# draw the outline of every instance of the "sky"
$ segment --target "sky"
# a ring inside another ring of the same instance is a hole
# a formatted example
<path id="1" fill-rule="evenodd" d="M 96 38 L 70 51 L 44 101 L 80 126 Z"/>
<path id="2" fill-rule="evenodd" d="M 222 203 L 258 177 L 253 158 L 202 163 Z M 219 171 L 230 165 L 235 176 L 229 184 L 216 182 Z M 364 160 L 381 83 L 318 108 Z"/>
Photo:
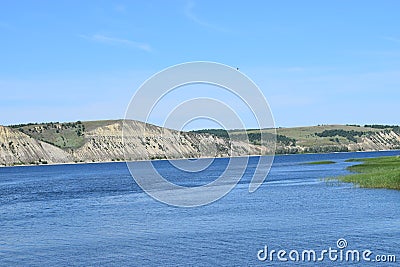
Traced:
<path id="1" fill-rule="evenodd" d="M 0 125 L 6 125 L 31 122 L 113 119 L 123 118 L 131 97 L 144 81 L 157 72 L 179 63 L 194 61 L 206 61 L 217 62 L 238 68 L 256 83 L 269 103 L 277 127 L 287 127 L 324 124 L 399 124 L 400 70 L 400 1 L 239 1 L 185 1 L 46 1 L 2 1 L 0 11 Z M 174 100 L 197 95 L 198 91 L 208 92 L 213 90 L 200 88 L 183 93 Z M 162 117 L 153 116 L 151 123 L 161 125 Z M 209 124 L 199 122 L 191 128 L 208 128 Z M 215 93 L 216 97 L 225 98 L 224 94 Z M 160 108 L 159 114 L 168 113 Z"/>

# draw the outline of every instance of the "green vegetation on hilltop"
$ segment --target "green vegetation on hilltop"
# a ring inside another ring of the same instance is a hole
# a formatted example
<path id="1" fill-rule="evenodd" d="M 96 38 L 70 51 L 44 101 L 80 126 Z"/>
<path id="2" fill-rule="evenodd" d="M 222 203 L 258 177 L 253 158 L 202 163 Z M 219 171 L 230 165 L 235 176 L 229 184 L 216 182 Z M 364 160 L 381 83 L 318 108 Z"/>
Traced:
<path id="1" fill-rule="evenodd" d="M 269 142 L 276 141 L 283 144 L 287 146 L 296 146 L 296 140 L 283 135 L 275 134 L 267 132 L 260 130 L 253 129 L 249 130 L 233 130 L 229 131 L 222 129 L 205 129 L 201 130 L 191 131 L 197 133 L 206 133 L 214 135 L 223 138 L 235 140 L 240 141 L 245 141 L 247 137 L 248 141 L 255 145 L 261 145 L 261 137 L 263 137 L 264 141 Z"/>
<path id="2" fill-rule="evenodd" d="M 319 133 L 315 133 L 316 136 L 323 137 L 333 137 L 340 136 L 344 137 L 350 141 L 353 142 L 357 142 L 357 141 L 356 137 L 360 137 L 364 135 L 370 134 L 373 132 L 371 131 L 366 132 L 360 131 L 356 131 L 352 130 L 348 131 L 341 129 L 333 129 L 329 130 L 324 130 L 323 132 Z M 335 141 L 338 142 L 338 138 L 336 138 Z"/>
<path id="3" fill-rule="evenodd" d="M 378 129 L 385 129 L 392 128 L 390 129 L 399 128 L 399 126 L 395 125 L 383 125 L 377 124 L 373 124 L 371 125 L 364 125 L 364 127 L 366 127 Z"/>
<path id="4" fill-rule="evenodd" d="M 79 148 L 84 145 L 85 141 L 85 133 L 94 129 L 112 124 L 118 122 L 118 120 L 100 120 L 96 121 L 87 121 L 83 122 L 79 121 L 73 122 L 62 122 L 32 123 L 13 125 L 8 126 L 15 129 L 16 129 L 28 135 L 33 138 L 53 145 L 63 149 L 75 149 Z"/>
<path id="5" fill-rule="evenodd" d="M 388 133 L 396 133 L 400 136 L 400 127 L 391 125 L 366 125 L 364 126 L 347 124 L 349 125 L 322 125 L 305 127 L 253 129 L 237 129 L 233 130 L 215 129 L 208 129 L 192 131 L 191 134 L 210 134 L 227 140 L 242 141 L 249 140 L 251 144 L 268 146 L 276 142 L 276 154 L 345 152 L 356 150 L 387 149 L 400 149 L 400 143 L 399 138 Z M 74 150 L 83 146 L 88 140 L 89 133 L 98 128 L 107 126 L 122 121 L 120 120 L 99 120 L 101 121 L 32 123 L 27 124 L 11 125 L 11 127 L 24 133 L 35 139 L 51 144 L 66 150 Z M 261 143 L 261 137 L 263 137 L 263 143 Z"/>
<path id="6" fill-rule="evenodd" d="M 386 127 L 382 130 L 381 127 L 365 127 L 358 125 L 317 125 L 319 126 L 302 127 L 267 129 L 229 130 L 229 131 L 222 129 L 212 129 L 198 130 L 193 132 L 200 133 L 207 133 L 224 138 L 228 138 L 230 133 L 232 140 L 245 140 L 246 136 L 247 135 L 250 142 L 256 145 L 260 145 L 261 131 L 268 142 L 269 141 L 276 139 L 278 147 L 276 151 L 278 154 L 295 153 L 299 153 L 297 146 L 303 147 L 302 153 L 318 153 L 341 152 L 345 152 L 349 151 L 348 146 L 349 144 L 356 143 L 360 137 L 372 135 L 374 133 L 387 130 Z M 394 129 L 395 126 L 391 126 L 390 130 Z"/>
<path id="7" fill-rule="evenodd" d="M 346 138 L 347 134 L 343 134 L 344 136 L 339 135 L 327 136 L 319 136 L 325 131 L 347 131 L 351 133 L 352 131 L 356 132 L 371 133 L 382 131 L 381 129 L 370 128 L 357 125 L 319 125 L 317 126 L 298 127 L 286 128 L 277 128 L 276 131 L 277 134 L 296 140 L 296 145 L 306 147 L 309 149 L 308 153 L 330 152 L 339 151 L 345 151 L 344 146 L 352 142 Z M 272 133 L 276 130 L 266 129 L 261 130 L 264 132 Z M 326 146 L 328 150 L 334 150 L 332 151 L 320 151 L 320 148 Z M 237 133 L 241 130 L 235 130 L 234 133 Z M 332 133 L 328 135 L 331 135 L 335 132 L 330 132 Z M 252 132 L 249 129 L 248 132 Z"/>
<path id="8" fill-rule="evenodd" d="M 244 141 L 247 137 L 249 141 L 250 142 L 255 145 L 261 145 L 261 138 L 263 138 L 263 141 L 267 142 L 274 142 L 276 139 L 276 142 L 280 143 L 287 146 L 295 146 L 296 144 L 296 140 L 283 135 L 269 133 L 265 132 L 261 133 L 261 131 L 255 132 L 246 131 L 246 132 L 239 133 L 235 133 L 235 132 L 231 133 L 231 138 L 234 140 Z"/>
<path id="9" fill-rule="evenodd" d="M 353 151 L 354 147 L 363 150 L 366 144 L 365 149 L 373 149 L 373 146 L 378 147 L 384 144 L 389 144 L 392 149 L 400 149 L 400 143 L 395 137 L 387 136 L 382 136 L 391 132 L 400 134 L 400 127 L 391 125 L 367 125 L 363 126 L 354 124 L 348 124 L 346 125 L 323 125 L 304 127 L 299 127 L 270 129 L 249 129 L 245 130 L 239 129 L 234 130 L 212 129 L 199 130 L 193 132 L 200 133 L 208 133 L 219 137 L 226 138 L 230 136 L 232 140 L 240 140 L 244 141 L 247 137 L 250 142 L 255 145 L 260 145 L 261 134 L 262 132 L 267 143 L 275 140 L 277 141 L 276 154 L 282 154 L 305 153 L 320 153 L 343 152 Z M 361 144 L 357 147 L 353 145 Z M 370 144 L 372 147 L 368 147 Z"/>
<path id="10" fill-rule="evenodd" d="M 400 134 L 400 126 L 394 125 L 383 125 L 375 124 L 373 125 L 365 125 L 365 127 L 369 127 L 375 129 L 385 130 L 386 132 L 391 130 L 398 134 Z"/>
<path id="11" fill-rule="evenodd" d="M 199 130 L 191 131 L 191 132 L 203 134 L 205 133 L 224 138 L 229 138 L 229 134 L 227 130 L 223 129 L 201 129 L 203 130 Z"/>
<path id="12" fill-rule="evenodd" d="M 348 167 L 348 170 L 359 173 L 353 174 L 343 176 L 338 178 L 340 181 L 353 183 L 358 185 L 364 188 L 380 188 L 393 189 L 400 190 L 400 156 L 392 156 L 390 157 L 369 158 L 365 159 L 351 159 L 346 162 L 364 162 L 361 164 L 355 165 Z"/>
<path id="13" fill-rule="evenodd" d="M 70 122 L 64 123 L 54 122 L 44 123 L 26 124 L 14 125 L 10 126 L 30 136 L 35 139 L 54 145 L 60 148 L 71 149 L 77 148 L 83 145 L 84 141 L 85 125 L 80 121 L 75 122 Z"/>

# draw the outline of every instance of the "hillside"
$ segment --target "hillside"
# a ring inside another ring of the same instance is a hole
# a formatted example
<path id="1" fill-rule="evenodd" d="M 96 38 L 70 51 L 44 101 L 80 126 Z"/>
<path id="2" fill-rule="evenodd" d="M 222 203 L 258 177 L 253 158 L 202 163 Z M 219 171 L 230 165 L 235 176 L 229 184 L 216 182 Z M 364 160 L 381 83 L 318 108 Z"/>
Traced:
<path id="1" fill-rule="evenodd" d="M 280 134 L 287 136 L 296 140 L 296 149 L 300 152 L 307 152 L 316 153 L 321 152 L 360 151 L 383 150 L 400 149 L 400 132 L 398 126 L 388 126 L 383 128 L 379 125 L 362 126 L 346 125 L 324 125 L 322 126 L 288 128 L 280 128 L 276 131 Z M 283 146 L 283 151 L 288 150 L 288 146 Z"/>
<path id="2" fill-rule="evenodd" d="M 17 130 L 6 127 L 0 126 L 0 165 L 8 165 L 31 164 L 36 164 L 59 163 L 70 162 L 74 159 L 70 154 L 63 150 L 54 146 L 35 139 Z"/>
<path id="3" fill-rule="evenodd" d="M 211 129 L 189 132 L 183 132 L 156 126 L 137 121 L 109 120 L 102 121 L 82 121 L 62 123 L 57 122 L 24 124 L 5 127 L 0 125 L 0 165 L 39 164 L 73 162 L 97 162 L 131 160 L 192 158 L 205 157 L 223 157 L 249 155 L 264 155 L 272 152 L 271 145 L 272 140 L 277 140 L 276 152 L 280 154 L 289 153 L 315 153 L 326 152 L 383 150 L 400 149 L 400 130 L 398 126 L 375 125 L 358 126 L 354 125 L 327 125 L 306 127 L 282 128 L 275 129 L 267 129 L 261 130 L 266 134 L 267 143 L 260 143 L 260 130 L 234 130 L 228 131 L 217 129 Z M 251 144 L 245 143 L 247 136 Z M 121 136 L 124 131 L 124 140 Z"/>
<path id="4" fill-rule="evenodd" d="M 67 155 L 64 161 L 77 162 L 97 162 L 130 160 L 194 158 L 203 157 L 222 157 L 265 154 L 269 152 L 267 148 L 238 141 L 231 141 L 207 133 L 201 134 L 177 131 L 135 121 L 109 120 L 107 121 L 97 121 L 62 123 L 54 122 L 50 123 L 15 125 L 8 127 L 2 127 L 14 132 L 26 136 L 30 139 L 50 147 Z M 7 160 L 3 160 L 2 165 L 29 164 L 34 162 L 40 164 L 39 158 L 27 161 L 8 157 Z M 12 135 L 3 137 L 5 143 L 9 142 Z M 51 160 L 52 163 L 63 162 L 60 160 Z M 12 153 L 19 154 L 19 148 Z M 122 131 L 124 131 L 124 141 L 122 137 Z"/>
<path id="5" fill-rule="evenodd" d="M 400 149 L 400 127 L 387 125 L 367 125 L 363 126 L 355 125 L 322 125 L 318 126 L 301 127 L 285 128 L 276 128 L 277 140 L 277 154 L 300 153 L 342 152 L 357 151 L 389 150 Z M 234 139 L 241 140 L 247 134 L 250 141 L 254 144 L 260 144 L 260 131 L 261 130 L 250 129 L 248 130 L 233 130 L 229 131 L 229 135 Z M 207 129 L 208 130 L 193 131 L 199 133 L 211 133 L 218 136 L 224 137 L 228 136 L 228 132 L 223 130 Z M 275 130 L 265 129 L 261 131 L 268 134 L 272 134 Z"/>

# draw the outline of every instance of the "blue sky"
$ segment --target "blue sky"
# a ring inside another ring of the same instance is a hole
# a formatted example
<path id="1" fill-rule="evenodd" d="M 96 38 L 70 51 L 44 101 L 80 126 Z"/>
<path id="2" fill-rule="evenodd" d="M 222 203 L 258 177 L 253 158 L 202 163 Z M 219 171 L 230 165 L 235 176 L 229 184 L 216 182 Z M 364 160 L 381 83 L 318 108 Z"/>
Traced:
<path id="1" fill-rule="evenodd" d="M 263 92 L 271 107 L 277 126 L 293 126 L 344 123 L 368 124 L 372 123 L 399 124 L 398 104 L 400 95 L 400 1 L 184 1 L 177 1 L 5 1 L 1 3 L 0 14 L 0 115 L 0 124 L 4 125 L 28 122 L 89 120 L 122 118 L 130 99 L 136 90 L 149 76 L 171 65 L 191 61 L 214 61 L 236 67 L 255 81 Z M 153 123 L 160 123 L 155 118 Z"/>

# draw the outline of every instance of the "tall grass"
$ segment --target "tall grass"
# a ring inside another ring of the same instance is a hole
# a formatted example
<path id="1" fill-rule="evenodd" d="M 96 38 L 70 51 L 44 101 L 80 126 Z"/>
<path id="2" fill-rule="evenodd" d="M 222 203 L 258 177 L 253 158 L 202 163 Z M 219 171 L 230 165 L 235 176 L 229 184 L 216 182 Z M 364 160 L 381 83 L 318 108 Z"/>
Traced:
<path id="1" fill-rule="evenodd" d="M 361 161 L 364 163 L 355 165 L 348 167 L 348 171 L 349 170 L 358 174 L 353 174 L 342 176 L 338 178 L 341 181 L 346 182 L 350 182 L 358 185 L 364 188 L 383 188 L 400 190 L 400 156 L 393 156 L 391 157 L 385 157 L 362 159 L 351 159 L 346 162 L 354 162 Z"/>

